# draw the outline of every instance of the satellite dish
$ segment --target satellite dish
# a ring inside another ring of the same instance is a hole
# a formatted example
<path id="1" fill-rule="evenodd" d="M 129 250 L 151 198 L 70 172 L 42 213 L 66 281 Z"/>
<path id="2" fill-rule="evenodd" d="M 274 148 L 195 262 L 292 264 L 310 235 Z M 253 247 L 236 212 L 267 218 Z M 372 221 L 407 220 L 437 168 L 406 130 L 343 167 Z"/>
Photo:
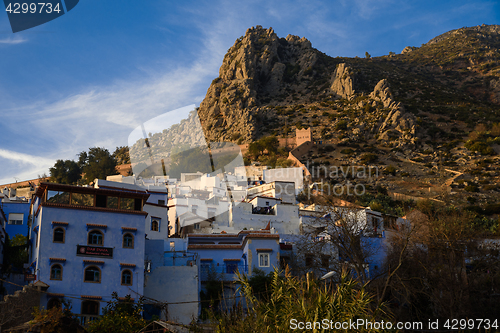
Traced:
<path id="1" fill-rule="evenodd" d="M 329 278 L 333 276 L 333 274 L 334 276 L 336 272 L 334 271 L 332 271 L 328 273 L 321 277 L 320 280 L 324 280 Z"/>

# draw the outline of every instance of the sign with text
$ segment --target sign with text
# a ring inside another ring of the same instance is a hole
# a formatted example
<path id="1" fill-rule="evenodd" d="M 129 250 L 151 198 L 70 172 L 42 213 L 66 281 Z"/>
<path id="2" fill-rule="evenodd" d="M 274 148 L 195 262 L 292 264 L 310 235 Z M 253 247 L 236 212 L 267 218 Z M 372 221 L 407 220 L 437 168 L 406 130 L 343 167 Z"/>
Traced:
<path id="1" fill-rule="evenodd" d="M 36 279 L 36 274 L 25 273 L 24 276 L 24 280 L 27 281 L 35 281 Z"/>
<path id="2" fill-rule="evenodd" d="M 90 246 L 77 245 L 77 255 L 86 256 L 92 256 L 105 257 L 112 258 L 113 256 L 113 248 L 102 247 Z"/>

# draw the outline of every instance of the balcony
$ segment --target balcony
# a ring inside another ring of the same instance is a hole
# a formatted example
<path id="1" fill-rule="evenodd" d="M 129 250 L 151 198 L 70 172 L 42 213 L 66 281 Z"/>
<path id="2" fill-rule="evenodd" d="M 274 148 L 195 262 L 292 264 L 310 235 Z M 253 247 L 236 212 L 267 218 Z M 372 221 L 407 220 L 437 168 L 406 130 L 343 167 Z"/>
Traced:
<path id="1" fill-rule="evenodd" d="M 192 266 L 196 265 L 196 261 L 197 255 L 196 253 L 190 253 L 183 251 L 166 251 L 164 254 L 164 265 L 167 266 Z"/>
<path id="2" fill-rule="evenodd" d="M 248 274 L 248 265 L 244 264 L 226 263 L 220 266 L 216 266 L 212 264 L 201 264 L 200 269 L 200 277 L 202 282 L 214 279 L 214 280 L 233 281 L 237 279 L 236 271 L 238 271 L 242 274 Z"/>
<path id="3" fill-rule="evenodd" d="M 99 316 L 93 315 L 75 315 L 76 318 L 80 324 L 80 325 L 84 326 L 95 320 L 96 320 L 100 317 Z"/>
<path id="4" fill-rule="evenodd" d="M 252 214 L 273 215 L 276 215 L 273 207 L 253 207 L 252 210 Z"/>

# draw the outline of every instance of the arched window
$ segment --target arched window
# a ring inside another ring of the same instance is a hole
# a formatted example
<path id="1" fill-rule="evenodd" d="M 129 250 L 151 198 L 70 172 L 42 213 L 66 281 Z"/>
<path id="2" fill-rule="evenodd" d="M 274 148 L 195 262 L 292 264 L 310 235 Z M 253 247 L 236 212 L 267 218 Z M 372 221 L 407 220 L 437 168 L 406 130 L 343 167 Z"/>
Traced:
<path id="1" fill-rule="evenodd" d="M 64 243 L 65 239 L 65 230 L 62 228 L 55 228 L 53 232 L 53 242 Z"/>
<path id="2" fill-rule="evenodd" d="M 59 264 L 55 264 L 51 266 L 50 280 L 62 280 L 62 266 Z"/>
<path id="3" fill-rule="evenodd" d="M 97 230 L 93 230 L 89 232 L 88 237 L 88 245 L 103 245 L 103 235 L 101 231 Z"/>
<path id="4" fill-rule="evenodd" d="M 132 285 L 132 274 L 130 270 L 125 270 L 122 272 L 121 279 L 121 284 L 124 285 Z"/>
<path id="5" fill-rule="evenodd" d="M 155 219 L 157 218 L 153 219 L 152 218 L 151 225 L 151 231 L 159 231 L 159 219 Z"/>
<path id="6" fill-rule="evenodd" d="M 99 283 L 101 282 L 101 273 L 99 268 L 95 266 L 90 266 L 86 268 L 84 272 L 84 282 L 88 282 Z"/>
<path id="7" fill-rule="evenodd" d="M 86 315 L 99 315 L 99 302 L 96 301 L 86 300 L 81 302 L 81 314 Z"/>
<path id="8" fill-rule="evenodd" d="M 61 308 L 61 303 L 60 299 L 56 298 L 52 298 L 48 301 L 47 305 L 47 309 L 50 309 L 55 307 L 60 308 Z"/>
<path id="9" fill-rule="evenodd" d="M 134 237 L 132 234 L 128 233 L 125 233 L 123 237 L 123 248 L 134 248 Z"/>

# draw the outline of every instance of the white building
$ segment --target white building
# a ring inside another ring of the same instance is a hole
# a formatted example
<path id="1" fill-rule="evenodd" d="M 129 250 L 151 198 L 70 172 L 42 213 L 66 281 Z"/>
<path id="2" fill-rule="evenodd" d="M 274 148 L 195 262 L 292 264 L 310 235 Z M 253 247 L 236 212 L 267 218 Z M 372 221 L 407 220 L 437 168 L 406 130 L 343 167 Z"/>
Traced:
<path id="1" fill-rule="evenodd" d="M 267 183 L 282 181 L 280 182 L 293 182 L 295 185 L 295 195 L 299 194 L 303 189 L 303 179 L 304 177 L 303 172 L 303 168 L 299 167 L 295 167 L 291 168 L 283 168 L 269 169 L 263 170 L 264 181 Z"/>
<path id="2" fill-rule="evenodd" d="M 272 181 L 274 182 L 258 185 L 247 189 L 247 199 L 251 199 L 257 196 L 262 196 L 276 198 L 280 199 L 284 203 L 295 204 L 296 200 L 296 193 L 295 184 L 292 182 L 276 181 Z"/>

